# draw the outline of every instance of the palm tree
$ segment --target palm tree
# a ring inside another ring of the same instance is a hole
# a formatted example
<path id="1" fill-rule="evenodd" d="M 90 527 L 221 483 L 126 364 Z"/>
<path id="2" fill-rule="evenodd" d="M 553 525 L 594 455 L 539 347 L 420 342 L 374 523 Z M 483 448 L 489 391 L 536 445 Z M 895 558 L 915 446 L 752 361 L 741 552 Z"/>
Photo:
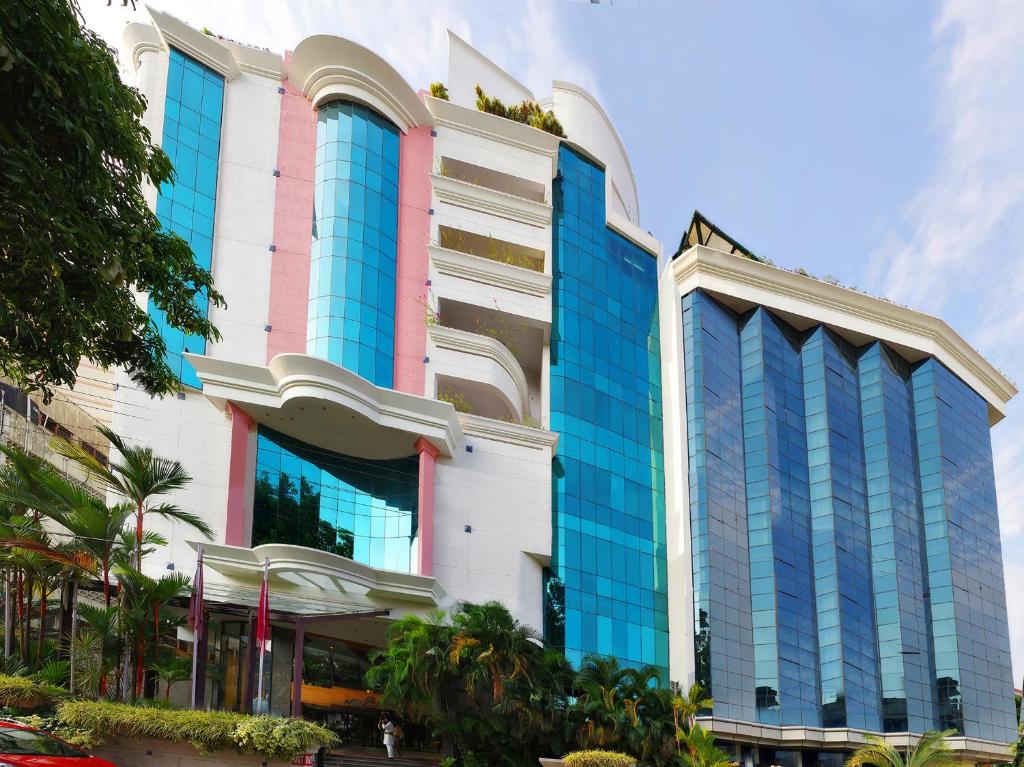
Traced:
<path id="1" fill-rule="evenodd" d="M 150 504 L 154 496 L 164 495 L 184 488 L 192 479 L 180 462 L 156 456 L 151 447 L 131 446 L 120 436 L 102 425 L 99 430 L 120 455 L 120 461 L 104 463 L 82 447 L 61 439 L 55 439 L 52 444 L 55 451 L 79 464 L 91 475 L 96 477 L 108 489 L 125 497 L 134 506 L 135 520 L 135 568 L 140 570 L 144 541 L 144 516 L 151 514 L 178 521 L 195 529 L 208 538 L 212 538 L 212 528 L 197 515 L 182 510 L 170 503 Z"/>
<path id="2" fill-rule="evenodd" d="M 190 679 L 192 671 L 192 664 L 190 659 L 178 656 L 170 651 L 164 651 L 158 661 L 151 663 L 147 668 L 156 673 L 159 679 L 165 682 L 165 701 L 169 701 L 173 685 L 178 682 Z"/>
<path id="3" fill-rule="evenodd" d="M 680 740 L 682 749 L 679 755 L 685 767 L 736 767 L 737 763 L 726 753 L 717 747 L 713 732 L 707 730 L 695 723 L 689 730 L 684 732 Z"/>
<path id="4" fill-rule="evenodd" d="M 118 569 L 119 582 L 123 585 L 126 597 L 122 617 L 134 641 L 135 651 L 135 697 L 141 697 L 147 643 L 152 645 L 154 660 L 159 659 L 161 635 L 161 608 L 174 598 L 186 592 L 190 585 L 190 578 L 182 573 L 167 574 L 158 579 L 153 579 L 135 570 Z"/>
<path id="5" fill-rule="evenodd" d="M 97 694 L 101 697 L 106 697 L 108 692 L 108 679 L 110 672 L 116 669 L 124 649 L 124 636 L 121 630 L 120 609 L 114 606 L 98 607 L 82 603 L 77 609 L 85 627 L 74 640 L 74 671 L 78 689 L 88 694 Z"/>
<path id="6" fill-rule="evenodd" d="M 577 711 L 584 718 L 577 731 L 577 740 L 582 748 L 604 748 L 616 745 L 621 740 L 626 723 L 627 713 L 623 702 L 623 686 L 627 684 L 630 677 L 629 669 L 622 667 L 616 659 L 589 655 L 584 660 L 573 684 L 578 701 Z"/>
<path id="7" fill-rule="evenodd" d="M 868 742 L 855 751 L 846 762 L 846 767 L 866 767 L 870 765 L 877 767 L 952 767 L 956 761 L 946 739 L 956 734 L 955 730 L 950 729 L 942 731 L 926 731 L 916 745 L 908 748 L 905 755 L 880 736 L 872 735 L 865 736 Z"/>

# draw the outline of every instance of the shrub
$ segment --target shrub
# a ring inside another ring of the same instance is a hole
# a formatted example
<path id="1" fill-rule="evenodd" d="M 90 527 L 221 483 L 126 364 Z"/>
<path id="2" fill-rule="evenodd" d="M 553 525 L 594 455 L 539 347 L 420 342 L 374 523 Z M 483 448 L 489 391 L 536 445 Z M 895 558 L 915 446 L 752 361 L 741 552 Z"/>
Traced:
<path id="1" fill-rule="evenodd" d="M 53 706 L 68 694 L 64 689 L 51 684 L 37 681 L 27 677 L 0 675 L 0 707 L 19 709 L 32 709 Z"/>
<path id="2" fill-rule="evenodd" d="M 570 753 L 563 757 L 564 764 L 568 767 L 633 767 L 636 763 L 635 758 L 627 754 L 601 750 L 587 750 Z"/>
<path id="3" fill-rule="evenodd" d="M 95 701 L 67 701 L 59 706 L 57 718 L 62 726 L 91 736 L 97 740 L 112 735 L 134 738 L 156 738 L 175 743 L 189 743 L 203 755 L 218 751 L 232 751 L 252 753 L 270 759 L 289 760 L 313 747 L 333 745 L 337 738 L 329 730 L 313 723 L 295 719 L 265 716 L 252 716 L 230 712 L 174 710 Z"/>
<path id="4" fill-rule="evenodd" d="M 537 102 L 525 100 L 520 104 L 507 107 L 500 99 L 487 96 L 481 86 L 477 83 L 476 90 L 477 99 L 476 104 L 478 110 L 528 125 L 562 138 L 566 137 L 562 126 L 551 110 L 544 111 Z"/>
<path id="5" fill-rule="evenodd" d="M 447 101 L 449 100 L 449 95 L 446 86 L 440 82 L 433 82 L 430 86 L 430 92 L 433 97 Z"/>

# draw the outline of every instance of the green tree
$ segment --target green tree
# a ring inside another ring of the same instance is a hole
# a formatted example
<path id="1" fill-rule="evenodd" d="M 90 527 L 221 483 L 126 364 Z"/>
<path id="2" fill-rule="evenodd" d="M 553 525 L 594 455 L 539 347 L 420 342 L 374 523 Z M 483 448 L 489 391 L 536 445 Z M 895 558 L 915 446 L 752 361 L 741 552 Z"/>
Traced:
<path id="1" fill-rule="evenodd" d="M 55 451 L 79 464 L 88 472 L 100 480 L 108 489 L 125 497 L 134 506 L 135 520 L 135 569 L 141 568 L 144 539 L 144 517 L 153 514 L 180 522 L 193 528 L 206 537 L 212 537 L 212 528 L 197 515 L 182 510 L 170 503 L 151 504 L 151 498 L 185 488 L 192 479 L 180 462 L 155 455 L 151 447 L 129 445 L 124 439 L 110 429 L 100 426 L 99 430 L 120 456 L 106 464 L 79 445 L 60 439 L 54 440 L 52 444 Z"/>
<path id="2" fill-rule="evenodd" d="M 178 381 L 165 360 L 166 344 L 144 307 L 138 305 L 133 290 L 143 291 L 176 329 L 216 341 L 220 336 L 206 314 L 205 304 L 225 305 L 208 271 L 196 265 L 189 243 L 161 226 L 143 197 L 143 183 L 159 186 L 173 181 L 173 165 L 140 122 L 147 103 L 138 91 L 121 83 L 114 53 L 96 34 L 84 28 L 76 0 L 7 0 L 0 16 L 0 195 L 0 327 L 5 328 L 0 348 L 0 371 L 25 390 L 40 389 L 48 397 L 56 385 L 73 385 L 83 356 L 101 367 L 122 366 L 150 393 L 161 395 L 178 389 Z"/>
<path id="3" fill-rule="evenodd" d="M 695 723 L 689 730 L 683 733 L 680 742 L 682 746 L 680 757 L 684 767 L 736 767 L 736 762 L 716 745 L 714 734 Z M 897 767 L 886 763 L 874 763 L 879 767 Z"/>
<path id="4" fill-rule="evenodd" d="M 846 767 L 924 767 L 952 767 L 956 762 L 953 754 L 946 741 L 947 738 L 956 734 L 955 730 L 950 729 L 942 731 L 929 731 L 924 733 L 916 745 L 908 749 L 905 755 L 880 736 L 868 735 L 866 744 L 853 753 L 846 762 Z"/>

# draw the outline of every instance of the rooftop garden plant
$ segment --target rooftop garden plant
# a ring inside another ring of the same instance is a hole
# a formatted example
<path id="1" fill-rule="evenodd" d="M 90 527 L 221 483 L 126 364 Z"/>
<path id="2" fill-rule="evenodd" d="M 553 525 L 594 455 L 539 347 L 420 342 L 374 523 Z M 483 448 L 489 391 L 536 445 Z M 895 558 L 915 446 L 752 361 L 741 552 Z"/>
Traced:
<path id="1" fill-rule="evenodd" d="M 433 97 L 447 101 L 449 100 L 449 95 L 446 86 L 440 82 L 434 82 L 430 84 L 430 93 Z"/>
<path id="2" fill-rule="evenodd" d="M 492 114 L 539 129 L 561 138 L 567 138 L 564 129 L 551 110 L 546 111 L 535 101 L 525 100 L 519 104 L 507 106 L 498 98 L 487 96 L 481 86 L 477 83 L 476 90 L 477 99 L 476 104 L 478 110 Z"/>

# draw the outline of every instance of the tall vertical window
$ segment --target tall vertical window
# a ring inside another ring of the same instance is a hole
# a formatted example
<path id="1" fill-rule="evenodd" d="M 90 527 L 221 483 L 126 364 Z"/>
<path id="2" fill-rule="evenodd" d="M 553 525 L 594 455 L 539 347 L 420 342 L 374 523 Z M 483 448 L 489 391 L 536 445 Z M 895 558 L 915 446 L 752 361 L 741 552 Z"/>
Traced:
<path id="1" fill-rule="evenodd" d="M 418 490 L 418 457 L 383 460 L 373 460 L 338 454 L 309 445 L 261 426 L 258 435 L 252 542 L 254 546 L 266 543 L 294 544 L 331 552 L 379 568 L 407 572 L 411 570 L 412 544 L 417 532 Z"/>
<path id="2" fill-rule="evenodd" d="M 170 54 L 161 146 L 174 165 L 175 175 L 173 182 L 164 183 L 158 191 L 156 213 L 161 224 L 190 243 L 196 263 L 206 269 L 211 269 L 221 126 L 225 82 L 221 75 L 172 48 Z M 187 335 L 167 324 L 166 315 L 150 300 L 148 310 L 167 346 L 166 361 L 182 383 L 198 388 L 201 384 L 193 368 L 183 357 L 183 352 L 205 353 L 205 339 L 196 335 Z M 205 316 L 209 306 L 205 294 L 196 297 L 197 305 Z"/>
<path id="3" fill-rule="evenodd" d="M 398 201 L 399 130 L 386 119 L 363 105 L 338 101 L 319 108 L 317 130 L 314 203 L 314 224 L 310 271 L 307 353 L 345 367 L 381 387 L 393 386 Z"/>
<path id="4" fill-rule="evenodd" d="M 755 650 L 752 640 L 751 592 L 745 488 L 741 354 L 737 319 L 733 312 L 698 291 L 682 298 L 689 471 L 689 504 L 693 557 L 693 608 L 696 678 L 713 695 L 715 715 L 731 719 L 755 720 Z"/>
<path id="5" fill-rule="evenodd" d="M 553 236 L 553 322 L 551 353 L 551 429 L 560 433 L 559 454 L 553 469 L 553 553 L 547 588 L 546 627 L 550 643 L 563 645 L 568 658 L 578 665 L 586 654 L 614 656 L 626 665 L 655 664 L 667 671 L 668 655 L 661 391 L 656 259 L 606 227 L 604 170 L 563 144 L 559 151 L 559 179 L 556 184 Z"/>

